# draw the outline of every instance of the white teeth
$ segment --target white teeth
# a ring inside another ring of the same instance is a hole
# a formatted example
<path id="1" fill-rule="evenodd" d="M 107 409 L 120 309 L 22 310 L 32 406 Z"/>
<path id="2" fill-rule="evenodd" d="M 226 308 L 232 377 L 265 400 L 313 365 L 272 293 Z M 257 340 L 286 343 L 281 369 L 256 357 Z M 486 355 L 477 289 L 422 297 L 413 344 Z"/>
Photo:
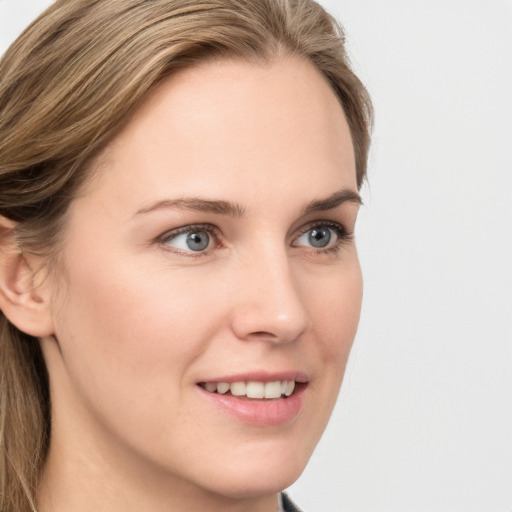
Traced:
<path id="1" fill-rule="evenodd" d="M 244 382 L 232 382 L 230 386 L 231 391 L 232 395 L 237 396 L 242 396 L 246 394 L 246 383 Z"/>
<path id="2" fill-rule="evenodd" d="M 265 384 L 265 398 L 269 399 L 278 398 L 281 396 L 281 382 L 277 381 L 275 382 L 269 382 Z"/>
<path id="3" fill-rule="evenodd" d="M 277 399 L 284 395 L 288 397 L 293 394 L 295 387 L 295 381 L 277 381 L 267 382 L 249 381 L 247 382 L 241 381 L 231 383 L 223 382 L 216 383 L 212 382 L 205 383 L 203 386 L 205 390 L 212 393 L 225 394 L 230 391 L 233 396 L 246 396 L 255 399 Z"/>
<path id="4" fill-rule="evenodd" d="M 286 389 L 285 394 L 287 397 L 291 395 L 293 392 L 295 388 L 295 382 L 293 381 L 289 381 Z"/>
<path id="5" fill-rule="evenodd" d="M 261 382 L 254 382 L 252 381 L 247 383 L 246 394 L 248 398 L 252 398 L 259 399 L 264 398 L 265 394 L 265 384 Z"/>
<path id="6" fill-rule="evenodd" d="M 227 393 L 230 389 L 230 384 L 228 383 L 222 382 L 217 384 L 217 392 L 221 394 L 223 394 Z"/>

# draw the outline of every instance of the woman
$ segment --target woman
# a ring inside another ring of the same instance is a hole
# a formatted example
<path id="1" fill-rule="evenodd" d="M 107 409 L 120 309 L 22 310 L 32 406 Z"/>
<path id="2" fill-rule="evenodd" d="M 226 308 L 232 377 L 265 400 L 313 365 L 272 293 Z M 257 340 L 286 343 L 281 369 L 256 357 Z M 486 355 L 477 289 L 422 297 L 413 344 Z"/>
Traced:
<path id="1" fill-rule="evenodd" d="M 371 109 L 365 89 L 347 65 L 342 32 L 314 1 L 241 0 L 125 0 L 61 0 L 52 5 L 10 48 L 0 64 L 0 303 L 1 511 L 121 510 L 294 510 L 281 491 L 298 478 L 322 433 L 335 402 L 358 321 L 361 298 L 361 276 L 353 234 L 366 167 Z"/>

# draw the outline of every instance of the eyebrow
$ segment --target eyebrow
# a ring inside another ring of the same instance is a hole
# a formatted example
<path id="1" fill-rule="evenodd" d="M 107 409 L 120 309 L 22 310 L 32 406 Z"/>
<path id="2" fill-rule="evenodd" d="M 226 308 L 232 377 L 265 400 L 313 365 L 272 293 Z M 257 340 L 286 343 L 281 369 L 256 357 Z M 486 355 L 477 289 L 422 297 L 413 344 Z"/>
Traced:
<path id="1" fill-rule="evenodd" d="M 182 198 L 170 200 L 168 199 L 159 201 L 148 207 L 138 210 L 135 214 L 143 214 L 155 211 L 156 210 L 178 208 L 193 211 L 240 217 L 244 216 L 245 210 L 241 205 L 227 201 L 221 200 L 212 200 L 196 197 L 192 197 L 190 198 Z"/>
<path id="2" fill-rule="evenodd" d="M 190 198 L 167 199 L 158 201 L 150 206 L 141 209 L 136 212 L 136 215 L 149 213 L 157 210 L 177 208 L 186 210 L 224 215 L 235 217 L 243 217 L 245 214 L 245 210 L 241 205 L 229 201 L 219 200 L 211 200 L 198 197 L 192 197 Z M 360 196 L 356 191 L 349 189 L 343 189 L 324 199 L 316 200 L 309 203 L 303 210 L 303 215 L 332 209 L 346 202 L 351 202 L 362 206 L 362 200 Z"/>
<path id="3" fill-rule="evenodd" d="M 309 203 L 304 210 L 304 215 L 317 212 L 330 210 L 346 202 L 354 203 L 361 206 L 363 203 L 361 196 L 355 191 L 351 189 L 344 189 L 324 199 L 319 200 L 315 200 Z"/>

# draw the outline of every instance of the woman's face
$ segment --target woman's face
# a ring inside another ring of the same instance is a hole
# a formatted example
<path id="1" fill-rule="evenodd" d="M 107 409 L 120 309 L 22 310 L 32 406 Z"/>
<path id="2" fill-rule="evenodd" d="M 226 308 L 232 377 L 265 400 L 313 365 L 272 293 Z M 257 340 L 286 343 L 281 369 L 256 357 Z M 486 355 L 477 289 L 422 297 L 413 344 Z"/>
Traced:
<path id="1" fill-rule="evenodd" d="M 358 322 L 362 291 L 360 267 L 352 236 L 358 209 L 353 146 L 344 113 L 330 87 L 310 63 L 294 58 L 281 58 L 268 65 L 231 61 L 211 62 L 183 72 L 160 85 L 102 154 L 95 173 L 71 207 L 51 312 L 55 335 L 42 341 L 52 383 L 53 441 L 50 462 L 61 452 L 96 466 L 108 466 L 113 474 L 136 475 L 143 470 L 145 480 L 176 482 L 231 497 L 249 497 L 274 492 L 292 483 L 302 471 L 326 425 L 337 396 Z"/>

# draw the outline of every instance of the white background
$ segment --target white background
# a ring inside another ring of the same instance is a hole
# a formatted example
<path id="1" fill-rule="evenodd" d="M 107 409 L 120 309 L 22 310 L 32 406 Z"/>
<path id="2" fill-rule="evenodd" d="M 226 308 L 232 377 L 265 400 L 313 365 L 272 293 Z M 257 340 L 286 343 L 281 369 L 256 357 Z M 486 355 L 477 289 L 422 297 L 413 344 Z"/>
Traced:
<path id="1" fill-rule="evenodd" d="M 361 324 L 338 406 L 324 437 L 304 475 L 290 492 L 303 509 L 312 512 L 512 512 L 512 0 L 323 0 L 323 4 L 345 25 L 354 66 L 371 92 L 376 108 L 376 125 L 369 172 L 370 184 L 363 191 L 365 202 L 357 232 L 365 280 L 365 296 Z M 18 33 L 50 1 L 38 0 L 0 0 L 0 54 Z"/>

